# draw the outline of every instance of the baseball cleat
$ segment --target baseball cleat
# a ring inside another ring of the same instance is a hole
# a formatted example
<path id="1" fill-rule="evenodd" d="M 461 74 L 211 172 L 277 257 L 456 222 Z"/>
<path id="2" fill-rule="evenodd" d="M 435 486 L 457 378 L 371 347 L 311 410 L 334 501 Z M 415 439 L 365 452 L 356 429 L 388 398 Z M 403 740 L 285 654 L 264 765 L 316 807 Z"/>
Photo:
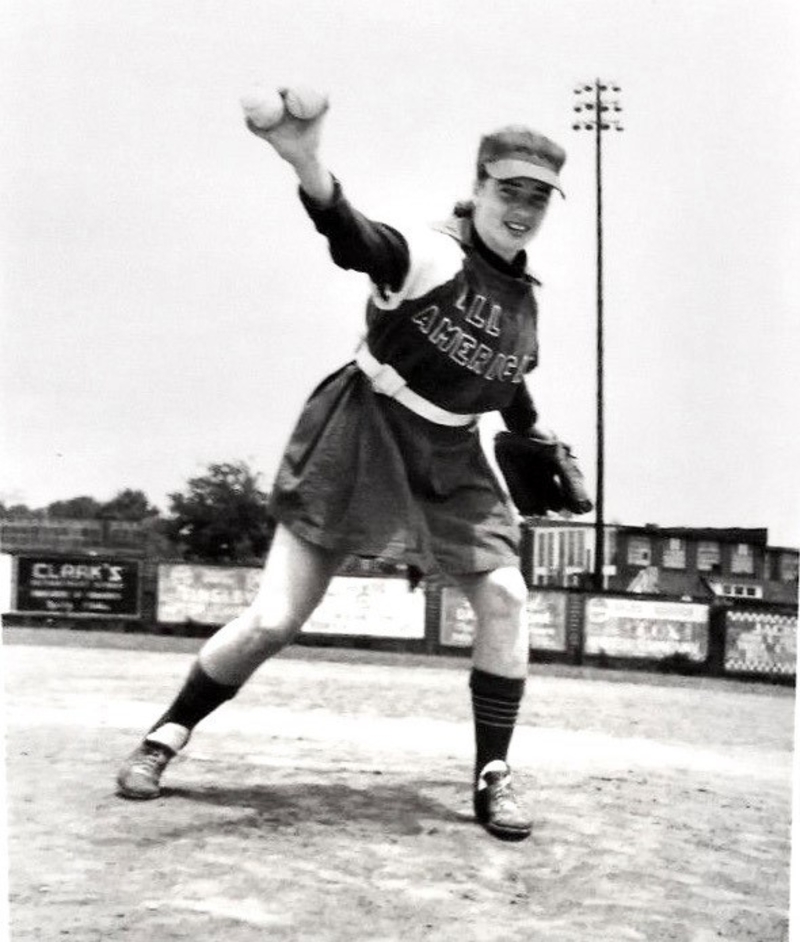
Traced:
<path id="1" fill-rule="evenodd" d="M 474 793 L 474 808 L 476 820 L 490 833 L 503 840 L 521 840 L 527 838 L 532 830 L 532 821 L 529 814 L 520 804 L 514 790 L 509 766 L 503 760 L 493 760 L 485 766 L 478 777 Z"/>
<path id="2" fill-rule="evenodd" d="M 143 741 L 124 762 L 117 776 L 118 795 L 126 798 L 143 800 L 157 798 L 160 793 L 160 779 L 167 765 L 176 754 L 174 750 L 162 744 Z"/>

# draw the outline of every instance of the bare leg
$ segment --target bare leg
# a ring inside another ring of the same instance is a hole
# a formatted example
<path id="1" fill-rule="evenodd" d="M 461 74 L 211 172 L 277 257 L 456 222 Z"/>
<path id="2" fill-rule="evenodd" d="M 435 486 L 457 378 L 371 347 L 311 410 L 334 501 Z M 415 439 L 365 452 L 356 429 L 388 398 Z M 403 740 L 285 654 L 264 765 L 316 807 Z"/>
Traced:
<path id="1" fill-rule="evenodd" d="M 340 562 L 339 555 L 316 546 L 294 535 L 284 525 L 279 525 L 268 554 L 257 595 L 248 608 L 209 639 L 199 652 L 199 664 L 208 675 L 220 684 L 240 687 L 263 661 L 272 656 L 292 641 L 321 600 Z"/>
<path id="2" fill-rule="evenodd" d="M 188 740 L 195 725 L 232 697 L 263 661 L 291 642 L 321 599 L 338 565 L 338 556 L 299 539 L 283 526 L 279 526 L 268 555 L 257 596 L 246 610 L 207 641 L 173 702 L 122 766 L 117 777 L 118 793 L 126 798 L 151 799 L 161 794 L 160 779 L 167 765 Z"/>
<path id="3" fill-rule="evenodd" d="M 481 671 L 510 678 L 524 678 L 527 674 L 529 651 L 529 642 L 525 606 L 527 590 L 520 571 L 514 566 L 500 568 L 490 572 L 458 578 L 460 586 L 471 604 L 477 618 L 477 628 L 473 651 L 473 666 Z"/>

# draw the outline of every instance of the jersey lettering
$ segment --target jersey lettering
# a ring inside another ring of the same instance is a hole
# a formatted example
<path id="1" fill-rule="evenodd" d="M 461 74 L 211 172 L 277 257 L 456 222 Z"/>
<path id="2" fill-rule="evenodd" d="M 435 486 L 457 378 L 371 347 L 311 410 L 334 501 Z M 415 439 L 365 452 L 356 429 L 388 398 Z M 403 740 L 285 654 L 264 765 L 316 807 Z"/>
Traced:
<path id="1" fill-rule="evenodd" d="M 472 326 L 480 328 L 484 328 L 486 323 L 485 318 L 480 314 L 487 301 L 486 297 L 474 292 L 470 285 L 465 285 L 464 289 L 455 303 L 456 308 L 464 313 L 466 322 Z"/>
<path id="2" fill-rule="evenodd" d="M 419 312 L 412 318 L 412 322 L 419 326 L 420 330 L 423 334 L 429 334 L 439 315 L 439 309 L 437 305 L 432 305 Z"/>
<path id="3" fill-rule="evenodd" d="M 484 378 L 488 380 L 494 380 L 502 377 L 503 372 L 506 365 L 506 355 L 497 352 L 486 370 Z"/>
<path id="4" fill-rule="evenodd" d="M 452 260 L 449 252 L 442 255 L 447 267 L 425 269 L 427 290 L 400 298 L 390 313 L 372 308 L 368 316 L 375 318 L 367 337 L 377 358 L 390 363 L 407 379 L 410 387 L 446 408 L 469 411 L 474 403 L 479 412 L 500 406 L 511 396 L 511 386 L 523 383 L 525 374 L 536 361 L 536 301 L 528 287 L 507 284 L 495 276 L 488 278 L 467 263 L 459 270 L 450 268 Z M 447 369 L 446 363 L 465 373 L 451 396 L 443 387 L 440 401 L 436 383 L 437 371 Z M 417 349 L 421 343 L 430 353 Z"/>
<path id="5" fill-rule="evenodd" d="M 468 356 L 477 345 L 477 340 L 474 336 L 467 334 L 463 334 L 458 344 L 453 347 L 449 355 L 453 361 L 461 366 L 468 366 Z"/>
<path id="6" fill-rule="evenodd" d="M 489 347 L 481 343 L 475 351 L 467 366 L 470 371 L 479 375 L 482 375 L 488 362 L 492 357 L 494 351 Z"/>
<path id="7" fill-rule="evenodd" d="M 502 315 L 502 309 L 500 305 L 492 303 L 488 321 L 486 325 L 486 333 L 492 336 L 499 336 L 500 332 L 500 323 Z"/>

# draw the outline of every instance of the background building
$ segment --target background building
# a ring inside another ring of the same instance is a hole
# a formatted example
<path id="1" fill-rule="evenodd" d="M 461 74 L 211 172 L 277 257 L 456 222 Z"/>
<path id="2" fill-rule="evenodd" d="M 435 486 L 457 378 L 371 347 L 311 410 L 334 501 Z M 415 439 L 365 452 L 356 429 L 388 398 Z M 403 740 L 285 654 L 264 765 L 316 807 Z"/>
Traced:
<path id="1" fill-rule="evenodd" d="M 147 530 L 141 523 L 123 520 L 58 518 L 31 516 L 19 517 L 8 517 L 0 519 L 0 552 L 17 554 L 29 551 L 42 552 L 71 552 L 75 551 L 88 553 L 112 550 L 125 554 L 144 555 L 147 549 Z"/>
<path id="2" fill-rule="evenodd" d="M 529 584 L 534 586 L 588 587 L 594 569 L 596 534 L 594 524 L 556 518 L 530 517 L 526 525 L 526 539 L 523 546 L 523 572 Z M 616 527 L 610 526 L 605 528 L 604 576 L 606 587 L 616 574 Z"/>
<path id="3" fill-rule="evenodd" d="M 657 594 L 697 599 L 723 597 L 798 604 L 798 549 L 769 547 L 767 529 L 660 527 L 654 523 L 641 526 L 609 525 L 605 532 L 604 587 L 610 591 Z M 560 519 L 530 518 L 528 522 L 530 550 L 526 575 L 533 586 L 585 586 L 593 572 L 595 538 L 593 524 Z"/>

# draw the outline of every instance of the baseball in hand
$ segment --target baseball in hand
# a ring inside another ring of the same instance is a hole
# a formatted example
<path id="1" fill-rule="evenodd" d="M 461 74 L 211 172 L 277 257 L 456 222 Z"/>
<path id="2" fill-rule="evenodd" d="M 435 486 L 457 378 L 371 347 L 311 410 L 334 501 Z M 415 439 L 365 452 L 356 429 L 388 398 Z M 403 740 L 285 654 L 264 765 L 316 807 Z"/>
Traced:
<path id="1" fill-rule="evenodd" d="M 269 130 L 277 125 L 283 120 L 285 112 L 284 100 L 277 90 L 272 90 L 262 86 L 255 86 L 239 99 L 246 118 L 256 127 L 262 130 Z"/>
<path id="2" fill-rule="evenodd" d="M 309 87 L 303 86 L 296 86 L 285 89 L 284 94 L 286 110 L 294 117 L 304 120 L 311 120 L 322 114 L 328 108 L 328 100 L 327 95 Z"/>

